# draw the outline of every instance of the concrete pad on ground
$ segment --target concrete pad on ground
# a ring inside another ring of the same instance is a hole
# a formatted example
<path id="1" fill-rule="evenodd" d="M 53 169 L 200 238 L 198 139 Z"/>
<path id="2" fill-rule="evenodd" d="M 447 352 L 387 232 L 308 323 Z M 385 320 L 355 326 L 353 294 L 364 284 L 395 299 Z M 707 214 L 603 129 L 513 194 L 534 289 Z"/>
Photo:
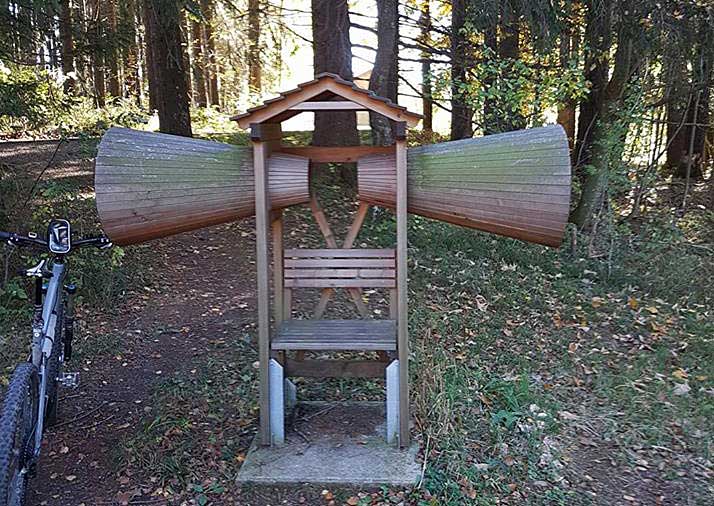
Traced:
<path id="1" fill-rule="evenodd" d="M 372 402 L 329 403 L 324 402 L 306 402 L 298 404 L 291 422 L 287 424 L 285 445 L 263 448 L 256 437 L 239 472 L 237 480 L 239 484 L 274 485 L 319 484 L 350 487 L 377 487 L 383 485 L 405 487 L 416 485 L 420 477 L 421 467 L 416 459 L 418 446 L 415 442 L 408 449 L 399 449 L 386 443 L 385 409 L 384 403 Z"/>

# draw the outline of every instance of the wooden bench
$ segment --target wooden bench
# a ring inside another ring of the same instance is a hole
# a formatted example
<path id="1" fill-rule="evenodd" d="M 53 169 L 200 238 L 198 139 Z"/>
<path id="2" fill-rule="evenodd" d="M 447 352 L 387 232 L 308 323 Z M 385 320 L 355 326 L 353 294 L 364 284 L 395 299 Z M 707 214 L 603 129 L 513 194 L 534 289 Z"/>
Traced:
<path id="1" fill-rule="evenodd" d="M 390 352 L 396 350 L 397 333 L 396 316 L 396 270 L 395 251 L 391 249 L 289 249 L 284 251 L 284 302 L 286 309 L 286 319 L 280 323 L 271 343 L 271 349 L 279 351 L 319 351 L 330 350 Z M 298 288 L 346 288 L 350 289 L 373 288 L 389 289 L 390 296 L 390 320 L 359 319 L 355 320 L 292 320 L 292 291 Z"/>

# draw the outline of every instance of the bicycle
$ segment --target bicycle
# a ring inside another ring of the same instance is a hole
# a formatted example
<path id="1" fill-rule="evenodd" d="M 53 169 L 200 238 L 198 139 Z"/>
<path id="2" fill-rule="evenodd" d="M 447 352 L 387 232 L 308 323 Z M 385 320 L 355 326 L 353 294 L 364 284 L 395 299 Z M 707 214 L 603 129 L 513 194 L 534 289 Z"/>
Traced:
<path id="1" fill-rule="evenodd" d="M 74 319 L 73 300 L 77 286 L 70 283 L 65 285 L 67 270 L 66 256 L 75 248 L 87 246 L 95 246 L 103 249 L 113 246 L 108 237 L 90 237 L 72 241 L 71 224 L 66 220 L 54 219 L 48 224 L 47 238 L 42 238 L 35 233 L 25 236 L 15 233 L 0 231 L 0 240 L 12 245 L 46 248 L 51 255 L 51 260 L 43 259 L 35 266 L 20 272 L 34 279 L 34 310 L 31 327 L 32 333 L 31 351 L 27 361 L 17 365 L 11 377 L 6 393 L 0 419 L 0 506 L 23 506 L 28 479 L 34 472 L 39 459 L 44 427 L 56 423 L 58 408 L 58 386 L 77 387 L 79 373 L 63 373 L 63 363 L 71 358 Z"/>

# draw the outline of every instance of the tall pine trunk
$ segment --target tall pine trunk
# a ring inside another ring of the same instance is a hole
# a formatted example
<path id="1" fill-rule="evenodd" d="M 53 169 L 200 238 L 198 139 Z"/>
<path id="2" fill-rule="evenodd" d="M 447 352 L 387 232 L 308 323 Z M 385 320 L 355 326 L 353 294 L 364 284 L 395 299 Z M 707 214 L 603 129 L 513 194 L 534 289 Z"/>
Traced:
<path id="1" fill-rule="evenodd" d="M 632 31 L 632 26 L 625 20 L 619 30 L 612 74 L 599 96 L 599 102 L 593 104 L 594 110 L 592 127 L 585 138 L 587 143 L 585 149 L 589 156 L 589 169 L 581 174 L 581 194 L 578 203 L 570 218 L 580 229 L 589 231 L 606 198 L 611 168 L 620 163 L 624 146 L 625 134 L 629 126 L 628 120 L 619 114 L 624 103 L 626 86 L 631 77 L 636 71 L 644 58 L 642 48 L 636 47 Z M 610 24 L 611 17 L 604 16 L 608 26 L 600 26 L 597 31 L 601 33 L 605 31 L 612 32 L 613 28 Z M 628 13 L 632 6 L 631 1 L 623 0 L 619 7 L 623 13 Z M 607 0 L 601 3 L 606 10 L 612 8 L 611 0 Z M 602 54 L 607 58 L 607 51 Z"/>
<path id="2" fill-rule="evenodd" d="M 216 59 L 216 50 L 214 26 L 214 7 L 213 0 L 201 0 L 201 9 L 206 22 L 204 28 L 205 39 L 204 44 L 207 55 L 206 67 L 207 71 L 207 90 L 211 106 L 219 107 L 219 94 L 218 69 Z"/>
<path id="3" fill-rule="evenodd" d="M 422 61 L 421 65 L 422 85 L 421 89 L 422 95 L 422 105 L 423 115 L 422 126 L 424 131 L 428 133 L 433 132 L 433 93 L 431 64 L 429 52 L 425 50 L 421 54 Z M 419 23 L 420 29 L 420 42 L 426 47 L 431 43 L 431 17 L 430 0 L 422 0 L 420 11 Z"/>
<path id="4" fill-rule="evenodd" d="M 108 62 L 108 92 L 113 97 L 121 97 L 122 93 L 120 82 L 120 64 L 118 54 L 119 41 L 117 33 L 117 11 L 116 0 L 104 0 L 103 3 L 106 13 L 107 38 L 108 44 L 106 55 Z"/>
<path id="5" fill-rule="evenodd" d="M 203 32 L 201 23 L 194 19 L 191 23 L 191 31 L 192 43 L 191 47 L 192 53 L 193 89 L 196 105 L 199 107 L 207 107 L 208 103 L 207 98 L 203 45 Z"/>
<path id="6" fill-rule="evenodd" d="M 91 31 L 90 38 L 93 48 L 91 59 L 94 90 L 94 99 L 96 107 L 104 107 L 106 103 L 105 65 L 104 48 L 104 20 L 102 15 L 101 4 L 100 0 L 91 0 L 90 8 L 91 20 Z"/>
<path id="7" fill-rule="evenodd" d="M 178 3 L 172 0 L 144 0 L 146 8 L 145 25 L 150 36 L 147 40 L 147 45 L 152 48 L 152 55 L 156 84 L 158 113 L 161 132 L 192 137 L 190 114 L 188 72 L 182 37 L 181 22 L 182 18 Z"/>
<path id="8" fill-rule="evenodd" d="M 62 72 L 65 80 L 63 85 L 65 93 L 72 93 L 75 88 L 75 82 L 74 43 L 72 19 L 72 10 L 70 0 L 60 0 L 59 24 Z"/>
<path id="9" fill-rule="evenodd" d="M 572 20 L 569 20 L 568 29 L 563 31 L 560 35 L 559 46 L 559 63 L 564 72 L 566 72 L 571 61 L 577 58 L 579 43 L 577 32 L 577 27 L 572 26 Z M 566 133 L 571 153 L 573 149 L 575 139 L 576 123 L 576 105 L 575 101 L 568 98 L 565 102 L 559 105 L 557 115 L 557 121 L 564 129 Z"/>
<path id="10" fill-rule="evenodd" d="M 378 95 L 389 99 L 396 103 L 398 92 L 398 10 L 399 4 L 398 0 L 377 0 L 378 30 L 378 46 L 374 65 L 369 84 L 369 89 Z M 370 112 L 370 123 L 373 145 L 389 145 L 394 143 L 394 137 L 392 129 L 392 122 L 380 114 Z"/>
<path id="11" fill-rule="evenodd" d="M 249 42 L 248 55 L 249 93 L 258 95 L 261 94 L 262 84 L 261 47 L 260 35 L 261 33 L 260 8 L 261 10 L 260 0 L 248 0 L 248 19 L 249 23 L 248 36 Z"/>
<path id="12" fill-rule="evenodd" d="M 473 112 L 468 102 L 468 94 L 462 91 L 461 87 L 467 84 L 467 69 L 469 65 L 467 60 L 470 45 L 463 32 L 467 17 L 466 9 L 468 4 L 467 0 L 452 0 L 451 53 L 451 129 L 450 136 L 452 140 L 472 137 L 473 133 L 472 118 Z"/>
<path id="13" fill-rule="evenodd" d="M 347 80 L 353 80 L 352 67 L 352 50 L 349 36 L 350 24 L 347 0 L 312 0 L 313 57 L 314 69 L 315 74 L 326 72 L 334 73 Z M 326 146 L 355 145 L 360 143 L 357 131 L 356 114 L 352 111 L 344 112 L 321 112 L 315 113 L 315 124 L 312 144 L 318 146 Z"/>

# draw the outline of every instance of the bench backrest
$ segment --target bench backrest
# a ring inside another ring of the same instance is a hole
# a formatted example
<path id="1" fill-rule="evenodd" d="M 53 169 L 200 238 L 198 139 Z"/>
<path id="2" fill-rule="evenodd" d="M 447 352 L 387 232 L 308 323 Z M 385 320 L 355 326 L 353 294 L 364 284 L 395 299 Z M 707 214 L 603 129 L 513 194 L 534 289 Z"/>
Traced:
<path id="1" fill-rule="evenodd" d="M 285 249 L 284 254 L 284 278 L 285 288 L 396 288 L 396 265 L 394 249 Z"/>

